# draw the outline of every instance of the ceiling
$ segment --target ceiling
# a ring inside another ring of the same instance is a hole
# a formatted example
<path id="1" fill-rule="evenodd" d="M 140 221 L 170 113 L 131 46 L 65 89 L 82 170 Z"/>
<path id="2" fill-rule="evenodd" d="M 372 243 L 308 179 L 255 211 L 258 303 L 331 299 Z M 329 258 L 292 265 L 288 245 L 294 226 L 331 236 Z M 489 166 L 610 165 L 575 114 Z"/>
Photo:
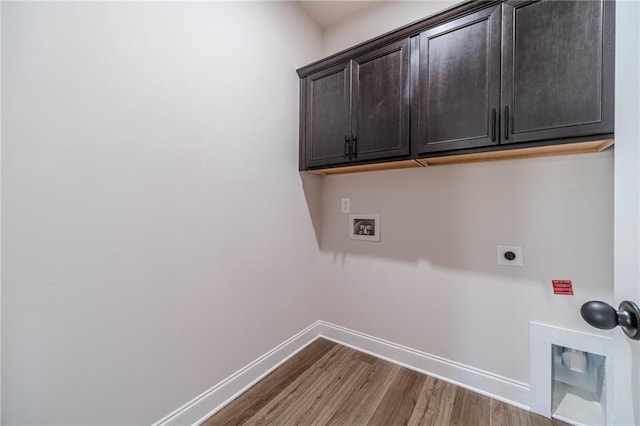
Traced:
<path id="1" fill-rule="evenodd" d="M 298 2 L 318 25 L 323 28 L 340 21 L 348 17 L 361 12 L 379 2 L 366 0 L 354 1 L 329 0 L 325 1 L 311 0 L 298 0 Z"/>

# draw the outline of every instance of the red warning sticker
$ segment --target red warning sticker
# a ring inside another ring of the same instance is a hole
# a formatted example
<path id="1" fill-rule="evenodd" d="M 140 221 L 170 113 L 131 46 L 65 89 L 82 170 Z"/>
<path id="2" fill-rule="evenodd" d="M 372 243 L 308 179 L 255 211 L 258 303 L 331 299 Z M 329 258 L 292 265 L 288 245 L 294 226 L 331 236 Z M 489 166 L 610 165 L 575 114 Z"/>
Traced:
<path id="1" fill-rule="evenodd" d="M 571 280 L 552 280 L 554 295 L 574 295 L 573 291 L 572 282 Z"/>

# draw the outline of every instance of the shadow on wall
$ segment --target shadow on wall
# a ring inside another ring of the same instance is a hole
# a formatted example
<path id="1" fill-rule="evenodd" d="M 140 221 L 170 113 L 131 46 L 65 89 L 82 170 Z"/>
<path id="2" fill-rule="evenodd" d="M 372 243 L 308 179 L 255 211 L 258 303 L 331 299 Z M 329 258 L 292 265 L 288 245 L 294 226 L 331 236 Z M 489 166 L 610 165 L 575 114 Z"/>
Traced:
<path id="1" fill-rule="evenodd" d="M 528 159 L 523 159 L 329 176 L 316 176 L 302 171 L 301 175 L 309 209 L 321 251 L 335 253 L 336 263 L 344 262 L 349 256 L 379 257 L 414 263 L 426 261 L 439 267 L 532 279 L 560 278 L 582 274 L 610 282 L 612 277 L 613 219 L 613 150 L 602 153 Z M 380 242 L 350 240 L 347 233 L 349 215 L 340 213 L 340 198 L 351 198 L 351 212 L 380 214 Z M 497 265 L 497 245 L 523 246 L 524 268 L 515 268 Z M 594 286 L 606 283 L 590 280 Z"/>
<path id="2" fill-rule="evenodd" d="M 320 215 L 322 180 L 322 176 L 306 172 L 300 172 L 300 176 L 305 197 L 309 213 L 318 245 L 320 248 L 320 240 L 321 220 Z"/>

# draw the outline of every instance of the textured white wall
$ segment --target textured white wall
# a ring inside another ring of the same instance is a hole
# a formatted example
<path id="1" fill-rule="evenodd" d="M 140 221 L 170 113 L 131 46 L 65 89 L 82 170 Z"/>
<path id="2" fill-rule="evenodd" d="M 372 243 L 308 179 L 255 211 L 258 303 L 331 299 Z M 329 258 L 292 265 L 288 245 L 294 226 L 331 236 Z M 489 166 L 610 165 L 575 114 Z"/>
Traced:
<path id="1" fill-rule="evenodd" d="M 584 301 L 591 299 L 611 300 L 613 288 L 613 152 L 493 162 L 325 177 L 321 202 L 321 251 L 323 279 L 323 319 L 328 321 L 513 379 L 528 383 L 529 321 L 533 320 L 575 329 L 593 331 L 580 319 L 579 308 Z M 323 54 L 330 54 L 447 6 L 442 3 L 399 2 L 385 4 L 323 30 Z M 381 243 L 350 241 L 346 235 L 348 215 L 339 213 L 340 200 L 350 196 L 352 212 L 381 214 Z M 499 267 L 496 263 L 496 245 L 522 245 L 524 252 L 524 268 Z M 575 287 L 575 296 L 552 296 L 551 279 L 572 279 Z"/>
<path id="2" fill-rule="evenodd" d="M 2 3 L 2 126 L 3 266 L 2 274 L 3 424 L 150 424 L 321 317 L 315 300 L 318 247 L 297 168 L 298 122 L 298 79 L 294 69 L 320 57 L 320 30 L 295 3 Z"/>

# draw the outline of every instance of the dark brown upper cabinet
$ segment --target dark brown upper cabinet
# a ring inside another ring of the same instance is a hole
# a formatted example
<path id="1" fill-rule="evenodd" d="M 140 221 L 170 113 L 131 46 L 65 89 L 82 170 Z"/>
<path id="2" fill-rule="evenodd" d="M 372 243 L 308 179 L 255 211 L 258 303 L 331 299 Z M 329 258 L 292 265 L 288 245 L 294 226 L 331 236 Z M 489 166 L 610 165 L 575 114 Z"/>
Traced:
<path id="1" fill-rule="evenodd" d="M 413 132 L 419 154 L 433 152 L 495 145 L 499 143 L 498 126 L 498 117 L 500 105 L 500 53 L 501 9 L 499 5 L 463 17 L 428 30 L 412 40 L 415 76 L 413 82 Z"/>
<path id="2" fill-rule="evenodd" d="M 613 145 L 614 119 L 614 54 L 615 2 L 610 0 L 469 0 L 456 6 L 299 69 L 301 81 L 300 169 L 326 173 L 345 172 L 527 156 L 599 151 Z"/>
<path id="3" fill-rule="evenodd" d="M 304 139 L 304 165 L 308 168 L 408 157 L 410 153 L 409 104 L 409 40 L 405 39 L 382 47 L 356 57 L 347 62 L 312 73 L 302 80 L 303 97 L 302 132 Z"/>
<path id="4" fill-rule="evenodd" d="M 576 137 L 598 134 L 613 133 L 614 67 L 614 1 L 508 1 L 503 4 L 502 59 L 502 87 L 503 143 L 515 143 Z"/>
<path id="5" fill-rule="evenodd" d="M 306 78 L 306 111 L 304 124 L 306 145 L 306 166 L 309 167 L 338 164 L 348 161 L 348 156 L 350 128 L 350 96 L 351 66 L 349 62 L 314 73 Z"/>
<path id="6" fill-rule="evenodd" d="M 613 1 L 515 1 L 509 0 L 502 4 L 470 14 L 423 32 L 413 41 L 416 73 L 412 114 L 418 154 L 422 154 L 485 147 L 493 145 L 535 142 L 556 143 L 568 142 L 584 136 L 613 133 L 613 16 Z"/>

